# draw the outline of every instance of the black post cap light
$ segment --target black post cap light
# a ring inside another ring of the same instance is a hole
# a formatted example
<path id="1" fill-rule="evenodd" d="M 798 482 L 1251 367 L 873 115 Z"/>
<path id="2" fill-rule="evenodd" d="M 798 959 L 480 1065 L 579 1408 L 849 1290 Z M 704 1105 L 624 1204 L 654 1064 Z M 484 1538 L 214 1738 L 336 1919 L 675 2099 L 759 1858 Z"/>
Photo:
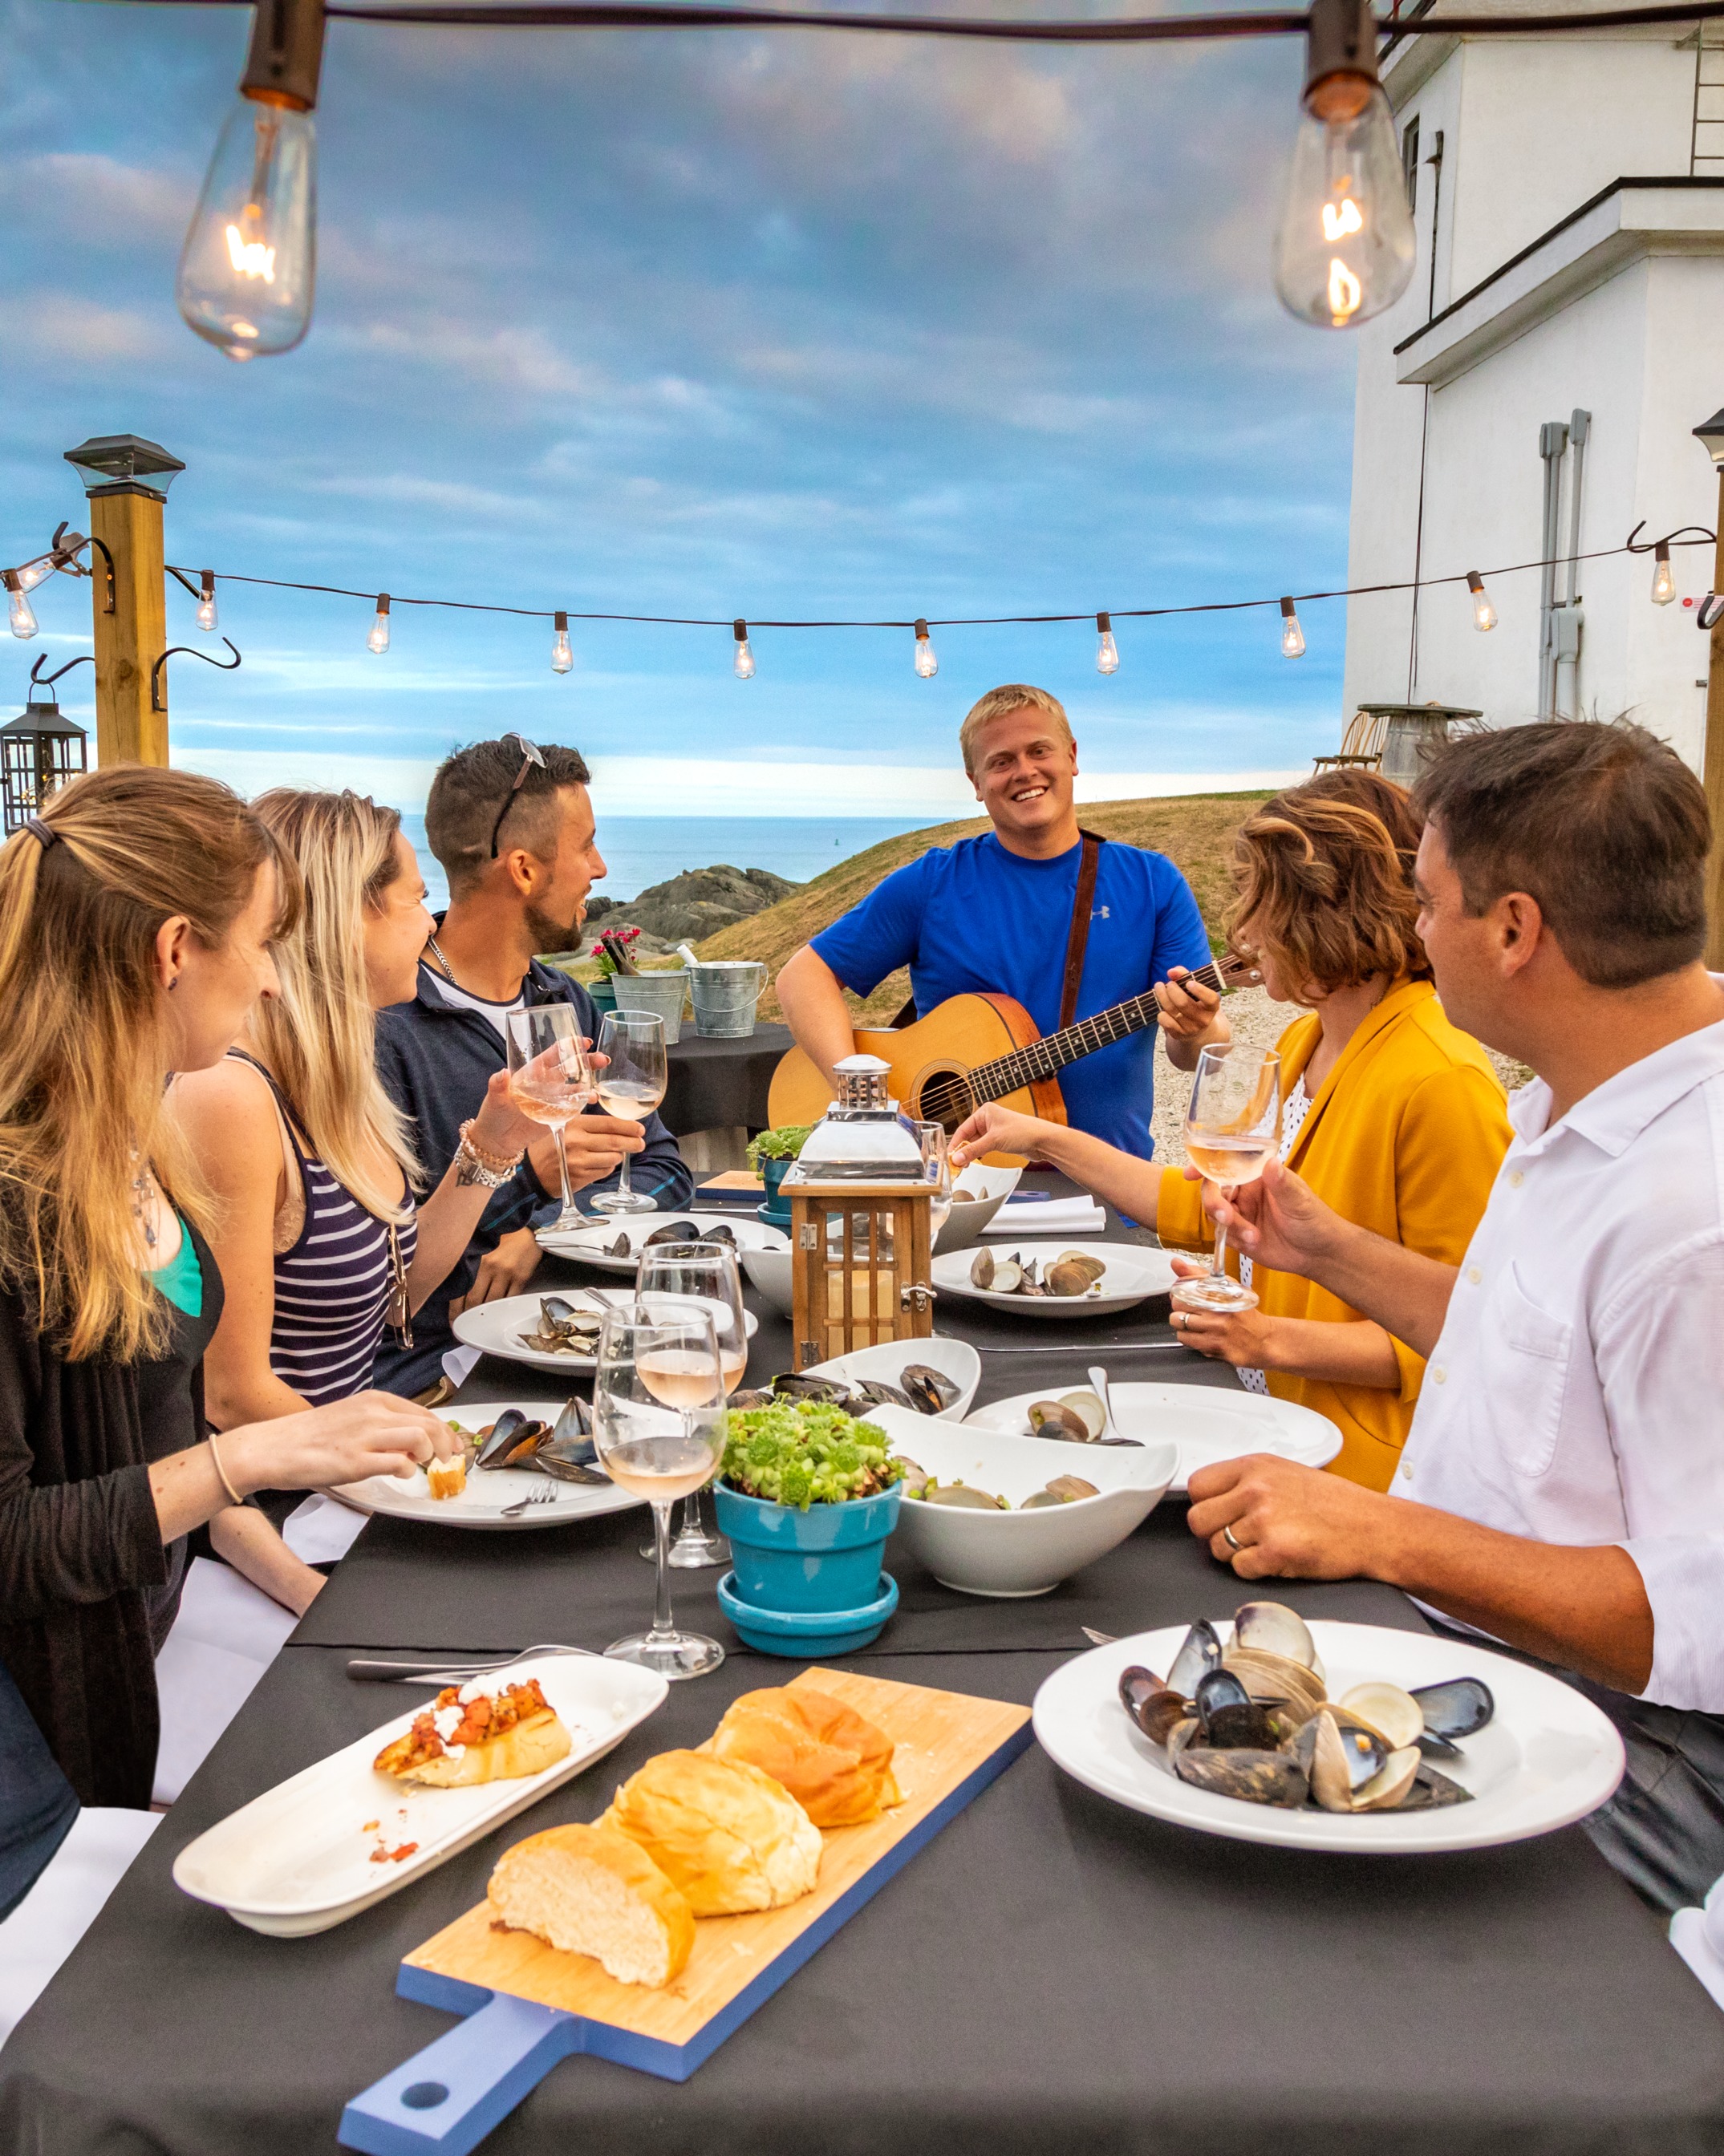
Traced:
<path id="1" fill-rule="evenodd" d="M 173 479 L 185 469 L 184 464 L 157 444 L 133 434 L 91 438 L 64 454 L 82 479 L 89 497 L 133 492 L 164 501 Z"/>

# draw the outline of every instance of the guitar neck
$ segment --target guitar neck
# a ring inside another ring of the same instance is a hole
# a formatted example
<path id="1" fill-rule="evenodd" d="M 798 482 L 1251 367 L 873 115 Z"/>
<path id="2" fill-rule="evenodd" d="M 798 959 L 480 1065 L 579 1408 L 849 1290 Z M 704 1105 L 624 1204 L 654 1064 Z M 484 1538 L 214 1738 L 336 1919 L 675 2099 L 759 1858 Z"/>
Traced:
<path id="1" fill-rule="evenodd" d="M 1050 1079 L 1071 1063 L 1156 1024 L 1160 1009 L 1152 991 L 1115 1005 L 970 1072 L 969 1083 L 975 1104 L 999 1100 L 1038 1081 Z M 1214 961 L 1191 971 L 1188 978 L 1202 986 L 1224 994 L 1227 984 Z"/>

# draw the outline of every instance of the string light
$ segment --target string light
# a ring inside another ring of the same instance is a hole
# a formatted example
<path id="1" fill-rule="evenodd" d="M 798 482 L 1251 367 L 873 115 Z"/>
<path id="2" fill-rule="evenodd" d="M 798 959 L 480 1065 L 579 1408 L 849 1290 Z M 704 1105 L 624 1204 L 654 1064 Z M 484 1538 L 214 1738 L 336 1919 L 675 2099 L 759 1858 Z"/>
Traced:
<path id="1" fill-rule="evenodd" d="M 315 288 L 316 106 L 324 40 L 322 0 L 272 0 L 255 8 L 251 46 L 235 101 L 224 122 L 183 244 L 177 277 L 177 300 L 182 316 L 194 332 L 238 362 L 291 350 L 303 339 L 310 326 Z"/>
<path id="2" fill-rule="evenodd" d="M 0 573 L 0 578 L 8 596 L 9 625 L 13 634 L 20 639 L 30 639 L 37 634 L 39 625 L 17 571 L 8 569 Z"/>
<path id="3" fill-rule="evenodd" d="M 568 630 L 568 613 L 559 609 L 555 613 L 551 664 L 553 671 L 559 675 L 566 674 L 572 670 L 574 662 Z"/>
<path id="4" fill-rule="evenodd" d="M 1112 630 L 1109 613 L 1104 610 L 1097 613 L 1098 647 L 1096 664 L 1098 673 L 1109 676 L 1119 669 L 1119 655 L 1116 641 Z"/>
<path id="5" fill-rule="evenodd" d="M 203 633 L 215 633 L 219 625 L 218 608 L 215 595 L 215 578 L 213 571 L 205 570 L 200 572 L 200 597 L 195 613 L 196 627 Z"/>
<path id="6" fill-rule="evenodd" d="M 385 654 L 390 648 L 390 620 L 391 603 L 389 595 L 383 592 L 377 596 L 375 619 L 367 639 L 368 649 L 375 654 Z"/>
<path id="7" fill-rule="evenodd" d="M 1467 584 L 1473 595 L 1473 613 L 1475 629 L 1480 632 L 1488 632 L 1497 625 L 1497 613 L 1485 591 L 1482 578 L 1477 571 L 1469 571 L 1466 577 Z"/>
<path id="8" fill-rule="evenodd" d="M 937 675 L 939 664 L 929 634 L 928 624 L 925 619 L 918 618 L 914 624 L 914 665 L 917 675 L 923 679 L 930 679 Z"/>
<path id="9" fill-rule="evenodd" d="M 49 554 L 20 566 L 15 572 L 20 588 L 26 593 L 34 589 L 51 575 L 59 565 L 54 555 Z"/>
<path id="10" fill-rule="evenodd" d="M 1307 37 L 1307 71 L 1299 123 L 1274 254 L 1274 279 L 1283 305 L 1297 317 L 1325 328 L 1353 328 L 1394 305 L 1410 281 L 1416 254 L 1416 238 L 1392 110 L 1379 81 L 1376 54 L 1378 25 L 1369 0 L 1313 0 Z"/>
<path id="11" fill-rule="evenodd" d="M 1306 650 L 1305 639 L 1296 613 L 1294 602 L 1291 597 L 1283 597 L 1279 603 L 1284 619 L 1280 645 L 1283 655 L 1289 660 L 1301 657 Z"/>
<path id="12" fill-rule="evenodd" d="M 738 617 L 732 624 L 734 640 L 733 672 L 738 679 L 744 680 L 753 679 L 756 670 L 749 636 L 747 621 Z"/>
<path id="13" fill-rule="evenodd" d="M 1675 588 L 1670 557 L 1670 543 L 1662 540 L 1655 545 L 1655 569 L 1650 595 L 1653 604 L 1661 606 L 1669 605 L 1675 597 Z"/>

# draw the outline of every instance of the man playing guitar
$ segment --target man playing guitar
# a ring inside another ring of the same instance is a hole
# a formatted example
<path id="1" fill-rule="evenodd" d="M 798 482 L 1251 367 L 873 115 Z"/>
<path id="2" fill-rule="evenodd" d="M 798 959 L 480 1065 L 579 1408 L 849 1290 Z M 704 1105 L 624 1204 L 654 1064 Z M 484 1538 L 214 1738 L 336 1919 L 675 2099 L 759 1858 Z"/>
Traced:
<path id="1" fill-rule="evenodd" d="M 866 996 L 892 972 L 908 963 L 919 1013 L 964 993 L 1002 993 L 1025 1007 L 1044 1037 L 1069 1023 L 1152 991 L 1171 1062 L 1190 1070 L 1202 1046 L 1230 1038 L 1217 993 L 1186 977 L 1210 961 L 1209 942 L 1186 880 L 1166 855 L 1124 844 L 1086 841 L 1074 806 L 1077 747 L 1063 706 L 1047 690 L 1012 684 L 988 691 L 966 716 L 959 736 L 966 770 L 994 829 L 926 854 L 888 876 L 860 904 L 790 959 L 775 983 L 785 1017 L 801 1049 L 829 1079 L 834 1063 L 853 1052 L 854 1035 L 842 989 Z M 1154 1031 L 1139 1030 L 1071 1062 L 1059 1075 L 1069 1123 L 1142 1158 L 1151 1155 Z M 1078 920 L 1080 875 L 1094 876 L 1087 924 Z M 1075 967 L 1075 1007 L 1066 986 Z"/>

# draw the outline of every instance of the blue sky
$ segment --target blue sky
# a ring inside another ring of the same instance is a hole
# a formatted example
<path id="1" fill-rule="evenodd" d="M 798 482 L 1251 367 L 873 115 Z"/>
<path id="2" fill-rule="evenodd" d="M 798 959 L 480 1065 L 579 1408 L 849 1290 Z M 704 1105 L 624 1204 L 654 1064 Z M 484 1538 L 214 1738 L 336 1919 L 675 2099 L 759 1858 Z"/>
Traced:
<path id="1" fill-rule="evenodd" d="M 318 316 L 298 352 L 238 367 L 183 327 L 172 299 L 178 244 L 244 54 L 247 8 L 0 0 L 0 561 L 23 559 L 83 506 L 61 452 L 91 433 L 141 432 L 186 460 L 167 507 L 168 557 L 192 567 L 534 606 L 720 616 L 959 615 L 1175 603 L 1344 583 L 1353 351 L 1284 316 L 1269 283 L 1269 249 L 1301 64 L 1297 42 L 1074 52 L 812 34 L 425 32 L 332 24 L 321 105 Z M 1308 610 L 1306 658 L 1283 661 L 1274 612 L 1119 627 L 1122 671 L 1099 678 L 1091 627 L 944 630 L 934 681 L 915 678 L 908 632 L 758 633 L 756 680 L 732 679 L 728 631 L 575 626 L 576 670 L 552 675 L 549 624 L 399 609 L 388 657 L 366 652 L 368 603 L 224 586 L 221 623 L 245 654 L 236 675 L 175 662 L 174 756 L 251 784 L 360 781 L 410 807 L 449 744 L 517 726 L 584 748 L 615 812 L 918 814 L 960 804 L 955 730 L 972 697 L 1001 679 L 1040 681 L 1067 701 L 1095 791 L 1136 791 L 1139 778 L 1293 770 L 1337 741 L 1345 616 L 1339 602 Z M 37 597 L 48 649 L 87 647 L 89 587 L 55 578 Z M 33 646 L 12 644 L 0 694 L 20 701 Z M 170 599 L 170 628 L 193 641 L 189 599 Z"/>

